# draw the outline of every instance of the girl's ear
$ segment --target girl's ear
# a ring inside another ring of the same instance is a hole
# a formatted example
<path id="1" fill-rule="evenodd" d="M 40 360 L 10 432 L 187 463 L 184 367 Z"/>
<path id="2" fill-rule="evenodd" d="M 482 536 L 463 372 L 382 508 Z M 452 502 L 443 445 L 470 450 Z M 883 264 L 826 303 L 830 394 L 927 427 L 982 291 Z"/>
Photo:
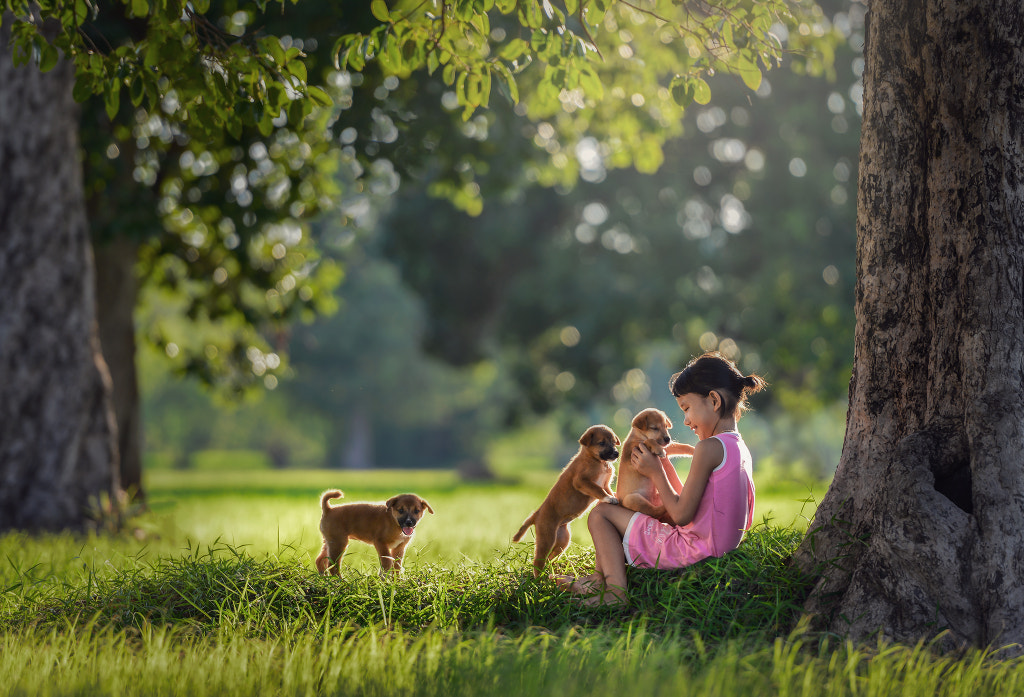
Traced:
<path id="1" fill-rule="evenodd" d="M 723 404 L 723 400 L 719 392 L 713 390 L 708 394 L 712 401 L 713 410 L 717 413 L 719 413 Z"/>

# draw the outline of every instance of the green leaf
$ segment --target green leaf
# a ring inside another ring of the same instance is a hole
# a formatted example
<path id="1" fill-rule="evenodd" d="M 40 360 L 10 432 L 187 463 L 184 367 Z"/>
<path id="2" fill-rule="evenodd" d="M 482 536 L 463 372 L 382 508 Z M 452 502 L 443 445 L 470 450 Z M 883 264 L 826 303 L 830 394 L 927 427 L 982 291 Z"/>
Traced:
<path id="1" fill-rule="evenodd" d="M 91 79 L 87 74 L 79 73 L 76 78 L 73 90 L 73 97 L 76 102 L 82 102 L 91 97 L 93 93 Z"/>
<path id="2" fill-rule="evenodd" d="M 579 83 L 587 96 L 597 101 L 601 101 L 604 95 L 603 86 L 599 77 L 592 67 L 588 65 L 584 65 L 580 70 L 579 77 Z"/>
<path id="3" fill-rule="evenodd" d="M 348 53 L 348 65 L 354 70 L 358 72 L 363 70 L 365 63 L 364 55 L 358 46 L 352 46 Z"/>
<path id="4" fill-rule="evenodd" d="M 113 120 L 119 110 L 120 89 L 120 85 L 119 81 L 115 79 L 110 82 L 104 94 L 105 110 L 109 119 Z"/>
<path id="5" fill-rule="evenodd" d="M 679 106 L 684 109 L 694 102 L 694 87 L 689 77 L 678 75 L 673 78 L 670 89 L 673 100 Z"/>
<path id="6" fill-rule="evenodd" d="M 150 8 L 148 0 L 131 0 L 131 12 L 134 17 L 144 17 L 148 15 Z"/>
<path id="7" fill-rule="evenodd" d="M 279 83 L 274 82 L 267 85 L 267 98 L 268 106 L 274 113 L 278 113 L 286 105 L 288 101 L 287 93 L 284 87 Z"/>
<path id="8" fill-rule="evenodd" d="M 145 87 L 143 79 L 136 77 L 129 82 L 129 91 L 132 104 L 137 107 L 141 104 L 145 96 Z"/>
<path id="9" fill-rule="evenodd" d="M 260 133 L 265 137 L 269 136 L 273 131 L 272 115 L 268 109 L 256 125 Z"/>
<path id="10" fill-rule="evenodd" d="M 300 60 L 291 60 L 286 67 L 287 72 L 298 79 L 304 84 L 307 82 L 307 69 L 304 63 Z"/>
<path id="11" fill-rule="evenodd" d="M 285 54 L 280 42 L 276 36 L 268 36 L 258 39 L 257 46 L 262 54 L 270 56 L 278 66 L 284 66 L 286 62 Z"/>
<path id="12" fill-rule="evenodd" d="M 160 59 L 160 48 L 161 44 L 153 38 L 149 41 L 146 47 L 144 58 L 144 66 L 151 69 L 159 65 Z"/>
<path id="13" fill-rule="evenodd" d="M 755 62 L 743 56 L 736 58 L 736 68 L 738 73 L 745 84 L 752 90 L 757 90 L 761 84 L 762 78 L 762 74 Z"/>
<path id="14" fill-rule="evenodd" d="M 499 82 L 499 86 L 504 88 L 502 91 L 511 102 L 515 104 L 519 103 L 519 92 L 517 83 L 511 71 L 505 64 L 498 61 L 492 66 L 502 80 Z"/>
<path id="15" fill-rule="evenodd" d="M 454 63 L 450 63 L 446 65 L 442 73 L 442 78 L 446 85 L 450 86 L 454 83 L 456 75 L 456 67 Z"/>
<path id="16" fill-rule="evenodd" d="M 59 56 L 58 50 L 51 44 L 47 43 L 43 43 L 41 48 L 39 62 L 39 68 L 41 72 L 48 72 L 56 66 Z"/>
<path id="17" fill-rule="evenodd" d="M 757 90 L 761 83 L 763 77 L 761 72 L 756 66 L 751 70 L 744 71 L 740 73 L 741 77 L 746 85 L 752 90 Z"/>
<path id="18" fill-rule="evenodd" d="M 309 101 L 305 100 L 293 100 L 289 105 L 287 110 L 288 116 L 288 121 L 292 126 L 296 127 L 303 123 L 306 116 L 310 113 L 311 109 Z M 310 88 L 311 90 L 318 88 Z"/>
<path id="19" fill-rule="evenodd" d="M 75 25 L 79 26 L 89 19 L 90 15 L 90 7 L 86 0 L 75 0 L 74 7 L 74 17 Z"/>
<path id="20" fill-rule="evenodd" d="M 492 82 L 491 73 L 489 68 L 483 72 L 481 79 L 481 106 L 488 108 Z"/>
<path id="21" fill-rule="evenodd" d="M 319 106 L 331 106 L 334 102 L 325 90 L 315 86 L 309 86 L 307 89 L 307 95 L 313 103 Z"/>
<path id="22" fill-rule="evenodd" d="M 709 103 L 711 99 L 711 91 L 709 86 L 703 79 L 698 77 L 693 80 L 694 92 L 694 101 L 701 105 L 705 105 Z"/>
<path id="23" fill-rule="evenodd" d="M 370 7 L 373 16 L 381 22 L 386 23 L 390 23 L 391 19 L 390 16 L 390 12 L 385 1 L 386 0 L 372 0 Z"/>
<path id="24" fill-rule="evenodd" d="M 518 38 L 514 38 L 498 49 L 498 56 L 506 60 L 515 60 L 529 50 L 530 46 L 526 41 Z"/>

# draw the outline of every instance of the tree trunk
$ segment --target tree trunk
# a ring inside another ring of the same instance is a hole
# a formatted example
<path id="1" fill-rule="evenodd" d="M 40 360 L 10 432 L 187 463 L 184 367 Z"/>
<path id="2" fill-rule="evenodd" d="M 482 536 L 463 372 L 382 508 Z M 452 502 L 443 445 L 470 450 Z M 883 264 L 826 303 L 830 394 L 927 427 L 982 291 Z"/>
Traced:
<path id="1" fill-rule="evenodd" d="M 137 373 L 135 360 L 136 352 L 134 313 L 139 291 L 139 283 L 136 272 L 138 253 L 138 241 L 123 235 L 108 242 L 98 242 L 93 245 L 96 263 L 98 326 L 102 352 L 111 373 L 113 403 L 116 417 L 120 460 L 120 486 L 134 498 L 144 501 L 145 495 L 142 485 L 141 441 L 141 423 Z"/>
<path id="2" fill-rule="evenodd" d="M 346 469 L 373 469 L 373 438 L 372 423 L 365 408 L 357 406 L 350 414 L 348 422 L 347 437 L 342 446 L 341 466 Z"/>
<path id="3" fill-rule="evenodd" d="M 5 392 L 0 400 L 0 530 L 14 528 L 33 530 L 81 529 L 90 521 L 90 509 L 105 498 L 117 502 L 117 458 L 108 377 L 96 335 L 94 281 L 78 154 L 76 106 L 72 100 L 73 70 L 64 62 L 45 75 L 32 65 L 14 68 L 6 35 L 0 35 L 0 299 L 0 384 Z"/>
<path id="4" fill-rule="evenodd" d="M 880 633 L 893 640 L 912 641 L 948 630 L 943 639 L 948 644 L 1000 645 L 1024 641 L 1024 367 L 1024 6 L 1014 0 L 884 0 L 869 4 L 859 180 L 855 355 L 845 444 L 835 478 L 795 559 L 820 577 L 806 606 L 825 628 L 859 637 Z"/>

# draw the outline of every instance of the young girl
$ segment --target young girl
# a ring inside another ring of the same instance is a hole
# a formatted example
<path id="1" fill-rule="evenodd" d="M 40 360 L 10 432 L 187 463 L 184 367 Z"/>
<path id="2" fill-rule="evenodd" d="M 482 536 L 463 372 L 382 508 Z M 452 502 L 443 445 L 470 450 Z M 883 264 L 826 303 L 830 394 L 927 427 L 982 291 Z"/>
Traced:
<path id="1" fill-rule="evenodd" d="M 736 548 L 753 521 L 754 497 L 750 453 L 736 429 L 748 395 L 762 390 L 767 383 L 758 375 L 744 376 L 733 363 L 717 353 L 707 353 L 691 361 L 684 370 L 671 377 L 669 387 L 685 417 L 684 424 L 693 430 L 699 441 L 695 447 L 673 442 L 666 449 L 668 455 L 693 454 L 693 459 L 683 485 L 668 460 L 659 458 L 642 445 L 633 451 L 632 462 L 641 473 L 653 479 L 672 524 L 612 504 L 600 503 L 588 515 L 588 527 L 595 545 L 596 573 L 580 579 L 559 578 L 560 586 L 586 598 L 587 604 L 616 604 L 626 602 L 626 563 L 638 567 L 667 569 L 685 567 L 708 557 L 718 557 Z"/>

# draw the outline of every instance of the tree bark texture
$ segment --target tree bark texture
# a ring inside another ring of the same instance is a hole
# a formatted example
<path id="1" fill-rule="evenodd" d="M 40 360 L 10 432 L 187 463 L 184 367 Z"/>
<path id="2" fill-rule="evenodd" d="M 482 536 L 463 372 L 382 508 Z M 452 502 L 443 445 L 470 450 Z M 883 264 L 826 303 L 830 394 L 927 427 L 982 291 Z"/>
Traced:
<path id="1" fill-rule="evenodd" d="M 885 0 L 869 3 L 859 179 L 855 354 L 844 450 L 835 476 L 795 560 L 820 576 L 806 607 L 828 629 L 864 638 L 879 633 L 898 642 L 938 636 L 948 645 L 1002 645 L 1024 641 L 1024 247 L 1024 5 L 1015 0 Z"/>
<path id="2" fill-rule="evenodd" d="M 120 465 L 120 486 L 136 500 L 145 500 L 145 494 L 142 484 L 142 429 L 138 383 L 134 313 L 139 293 L 139 282 L 136 271 L 139 245 L 137 241 L 127 236 L 120 236 L 108 241 L 93 242 L 96 267 L 98 324 L 102 353 L 111 374 L 114 411 L 116 416 Z"/>
<path id="3" fill-rule="evenodd" d="M 0 530 L 14 528 L 32 530 L 80 529 L 89 523 L 90 509 L 105 495 L 116 502 L 117 464 L 109 380 L 96 335 L 94 278 L 78 155 L 77 110 L 72 98 L 73 67 L 62 61 L 53 71 L 43 74 L 33 65 L 14 68 L 5 36 L 0 36 L 0 299 L 0 382 L 4 393 L 0 403 Z"/>

